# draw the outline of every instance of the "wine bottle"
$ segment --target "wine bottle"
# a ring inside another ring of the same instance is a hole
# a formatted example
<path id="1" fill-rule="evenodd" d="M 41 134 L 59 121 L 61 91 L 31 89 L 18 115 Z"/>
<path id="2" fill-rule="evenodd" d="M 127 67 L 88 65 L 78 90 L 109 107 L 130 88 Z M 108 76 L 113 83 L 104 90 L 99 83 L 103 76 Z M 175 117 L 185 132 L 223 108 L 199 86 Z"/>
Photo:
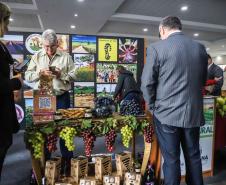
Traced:
<path id="1" fill-rule="evenodd" d="M 148 185 L 154 185 L 155 184 L 154 171 L 151 164 L 149 164 L 146 172 L 145 179 L 145 183 L 143 184 Z"/>

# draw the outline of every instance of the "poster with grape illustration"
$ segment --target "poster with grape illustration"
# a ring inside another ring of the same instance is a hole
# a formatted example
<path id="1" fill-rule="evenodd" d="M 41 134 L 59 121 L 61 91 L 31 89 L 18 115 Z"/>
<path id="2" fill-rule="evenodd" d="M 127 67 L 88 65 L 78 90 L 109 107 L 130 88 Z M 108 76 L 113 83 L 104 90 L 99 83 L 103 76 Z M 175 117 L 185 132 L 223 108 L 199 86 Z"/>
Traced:
<path id="1" fill-rule="evenodd" d="M 75 82 L 74 85 L 74 103 L 75 107 L 94 107 L 94 82 Z"/>
<path id="2" fill-rule="evenodd" d="M 111 62 L 117 62 L 117 52 L 118 54 L 117 46 L 118 42 L 117 39 L 103 38 L 99 38 L 98 41 L 98 61 Z"/>
<path id="3" fill-rule="evenodd" d="M 132 39 L 120 38 L 119 41 L 119 63 L 137 63 L 138 47 L 137 49 L 138 40 L 136 39 Z"/>

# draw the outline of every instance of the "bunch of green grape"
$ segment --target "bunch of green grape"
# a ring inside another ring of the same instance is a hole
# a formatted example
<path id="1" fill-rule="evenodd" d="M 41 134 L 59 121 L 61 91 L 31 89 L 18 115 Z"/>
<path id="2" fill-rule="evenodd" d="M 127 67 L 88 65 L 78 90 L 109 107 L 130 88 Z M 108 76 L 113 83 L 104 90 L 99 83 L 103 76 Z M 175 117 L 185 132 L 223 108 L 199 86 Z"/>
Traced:
<path id="1" fill-rule="evenodd" d="M 68 151 L 74 151 L 75 147 L 74 142 L 74 138 L 77 133 L 76 129 L 72 127 L 66 127 L 62 129 L 59 135 L 61 139 L 62 138 L 65 142 L 65 146 L 67 147 Z"/>
<path id="2" fill-rule="evenodd" d="M 35 158 L 36 159 L 40 159 L 42 156 L 42 148 L 44 144 L 44 139 L 43 135 L 39 132 L 35 132 L 34 135 L 33 134 L 31 138 L 29 138 L 28 142 L 32 144 L 31 145 L 33 149 L 33 155 Z"/>
<path id="3" fill-rule="evenodd" d="M 131 139 L 133 136 L 133 132 L 132 128 L 127 125 L 125 125 L 125 126 L 121 128 L 122 140 L 124 146 L 128 148 L 129 148 L 129 144 Z"/>

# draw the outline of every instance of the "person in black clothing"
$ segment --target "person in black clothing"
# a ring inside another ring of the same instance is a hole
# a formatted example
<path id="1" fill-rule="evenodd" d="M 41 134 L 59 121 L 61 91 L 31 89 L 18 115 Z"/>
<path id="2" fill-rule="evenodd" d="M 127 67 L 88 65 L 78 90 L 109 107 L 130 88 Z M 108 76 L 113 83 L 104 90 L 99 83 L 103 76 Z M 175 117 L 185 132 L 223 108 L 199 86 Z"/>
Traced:
<path id="1" fill-rule="evenodd" d="M 123 66 L 119 65 L 116 69 L 118 74 L 119 74 L 118 78 L 118 82 L 116 88 L 115 87 L 114 97 L 113 95 L 114 100 L 118 99 L 119 101 L 126 100 L 130 100 L 134 99 L 140 106 L 141 100 L 141 92 L 133 76 L 133 73 L 125 69 Z"/>
<path id="2" fill-rule="evenodd" d="M 12 134 L 18 132 L 19 128 L 19 124 L 18 122 L 15 107 L 13 90 L 19 90 L 21 87 L 21 83 L 19 79 L 18 78 L 14 78 L 10 79 L 10 75 L 11 73 L 10 69 L 10 65 L 13 65 L 13 59 L 10 54 L 5 45 L 0 41 L 0 181 L 1 179 L 1 173 L 3 165 L 4 159 L 6 155 L 8 149 L 12 143 Z M 2 36 L 8 31 L 8 27 L 10 15 L 10 10 L 8 6 L 0 2 L 0 37 L 4 37 Z"/>
<path id="3" fill-rule="evenodd" d="M 221 94 L 221 89 L 223 85 L 224 78 L 223 74 L 223 70 L 217 65 L 213 63 L 211 56 L 208 53 L 208 80 L 218 78 L 219 78 L 221 79 L 217 81 L 211 93 L 210 94 L 214 96 L 220 96 Z"/>

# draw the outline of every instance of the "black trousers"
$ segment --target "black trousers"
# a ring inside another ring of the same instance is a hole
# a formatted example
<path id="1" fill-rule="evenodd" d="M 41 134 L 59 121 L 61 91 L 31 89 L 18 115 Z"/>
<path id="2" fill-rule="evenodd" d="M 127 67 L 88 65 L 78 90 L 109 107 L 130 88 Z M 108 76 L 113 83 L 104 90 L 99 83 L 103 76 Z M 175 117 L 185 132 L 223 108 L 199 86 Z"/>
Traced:
<path id="1" fill-rule="evenodd" d="M 186 170 L 186 178 L 185 178 L 187 185 L 203 185 L 202 168 L 199 145 L 199 137 L 200 127 L 190 128 L 184 128 L 171 126 L 162 124 L 158 119 L 154 117 L 155 130 L 160 147 L 164 160 L 163 168 L 164 178 L 164 185 L 180 185 L 181 174 L 180 163 L 180 146 L 181 146 L 184 154 Z"/>
<path id="2" fill-rule="evenodd" d="M 1 174 L 4 161 L 7 151 L 9 147 L 5 147 L 7 146 L 3 147 L 0 147 L 0 182 L 1 180 Z"/>

